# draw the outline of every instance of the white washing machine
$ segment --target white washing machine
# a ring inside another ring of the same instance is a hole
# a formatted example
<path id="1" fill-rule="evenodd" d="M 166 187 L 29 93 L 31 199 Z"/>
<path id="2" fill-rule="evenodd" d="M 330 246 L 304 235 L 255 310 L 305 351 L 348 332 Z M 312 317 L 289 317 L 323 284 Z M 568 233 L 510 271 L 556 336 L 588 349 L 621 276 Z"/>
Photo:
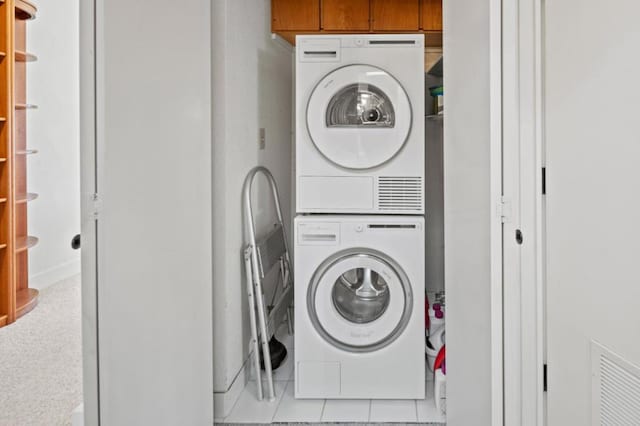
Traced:
<path id="1" fill-rule="evenodd" d="M 424 399 L 425 395 L 424 321 L 424 218 L 417 216 L 323 216 L 298 216 L 295 220 L 295 394 L 296 398 Z"/>
<path id="2" fill-rule="evenodd" d="M 298 213 L 419 214 L 424 213 L 424 51 L 424 35 L 317 35 L 296 37 L 296 196 Z"/>

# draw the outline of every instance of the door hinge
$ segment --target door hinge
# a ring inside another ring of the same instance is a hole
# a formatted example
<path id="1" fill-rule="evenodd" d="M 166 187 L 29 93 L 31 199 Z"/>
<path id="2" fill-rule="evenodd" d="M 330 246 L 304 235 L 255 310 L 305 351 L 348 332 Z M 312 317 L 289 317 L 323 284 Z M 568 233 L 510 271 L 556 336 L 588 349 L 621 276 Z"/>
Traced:
<path id="1" fill-rule="evenodd" d="M 99 217 L 103 209 L 103 202 L 99 195 L 100 194 L 94 193 L 92 196 L 92 210 L 91 215 L 96 221 Z"/>
<path id="2" fill-rule="evenodd" d="M 547 182 L 546 175 L 546 167 L 542 167 L 541 176 L 541 180 L 542 180 L 541 184 L 542 188 L 542 194 L 545 195 L 546 195 L 546 180 Z"/>
<path id="3" fill-rule="evenodd" d="M 543 367 L 543 392 L 547 392 L 547 382 L 548 384 L 547 377 L 547 364 L 544 364 Z"/>
<path id="4" fill-rule="evenodd" d="M 497 209 L 498 211 L 498 215 L 501 219 L 502 223 L 506 223 L 510 221 L 512 216 L 512 204 L 510 198 L 505 196 L 501 196 L 498 205 Z"/>

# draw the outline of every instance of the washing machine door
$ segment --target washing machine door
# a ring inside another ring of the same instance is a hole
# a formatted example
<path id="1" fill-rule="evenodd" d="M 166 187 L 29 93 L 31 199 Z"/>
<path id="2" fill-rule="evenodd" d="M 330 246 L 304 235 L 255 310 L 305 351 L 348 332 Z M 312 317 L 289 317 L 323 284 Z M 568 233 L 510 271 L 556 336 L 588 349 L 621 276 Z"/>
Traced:
<path id="1" fill-rule="evenodd" d="M 307 127 L 311 139 L 319 151 L 330 161 L 340 166 L 351 169 L 367 169 L 378 166 L 392 159 L 403 147 L 410 133 L 412 120 L 411 104 L 405 91 L 399 82 L 390 74 L 383 69 L 367 65 L 349 65 L 335 70 L 324 77 L 317 85 L 310 96 L 307 108 Z"/>
<path id="2" fill-rule="evenodd" d="M 338 348 L 352 352 L 371 352 L 387 346 L 400 336 L 409 322 L 412 310 L 413 298 L 410 282 L 405 273 L 393 259 L 378 251 L 363 248 L 346 250 L 335 254 L 322 263 L 314 274 L 308 289 L 307 304 L 310 319 L 316 330 L 326 341 Z"/>

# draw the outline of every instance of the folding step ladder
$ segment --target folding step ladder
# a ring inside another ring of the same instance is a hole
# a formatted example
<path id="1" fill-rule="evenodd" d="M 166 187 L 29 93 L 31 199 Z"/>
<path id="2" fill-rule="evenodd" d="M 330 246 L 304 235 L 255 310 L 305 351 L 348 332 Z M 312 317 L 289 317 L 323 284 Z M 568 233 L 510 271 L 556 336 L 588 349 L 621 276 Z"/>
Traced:
<path id="1" fill-rule="evenodd" d="M 260 362 L 260 347 L 261 345 L 268 390 L 268 397 L 270 401 L 275 399 L 271 358 L 269 348 L 269 341 L 276 331 L 278 326 L 286 316 L 290 334 L 293 333 L 292 313 L 293 301 L 293 292 L 292 271 L 278 192 L 275 180 L 269 170 L 261 166 L 252 169 L 246 177 L 243 188 L 243 198 L 245 218 L 245 227 L 248 233 L 248 243 L 244 251 L 244 257 L 249 308 L 251 335 L 250 347 L 253 353 L 253 364 L 255 370 L 259 401 L 263 399 L 263 392 Z M 257 174 L 262 174 L 267 178 L 273 198 L 277 214 L 277 222 L 272 230 L 259 240 L 256 240 L 256 233 L 251 200 L 252 184 Z M 269 272 L 277 265 L 280 273 L 272 301 L 269 305 L 265 304 L 262 282 Z M 277 294 L 281 283 L 280 295 Z"/>

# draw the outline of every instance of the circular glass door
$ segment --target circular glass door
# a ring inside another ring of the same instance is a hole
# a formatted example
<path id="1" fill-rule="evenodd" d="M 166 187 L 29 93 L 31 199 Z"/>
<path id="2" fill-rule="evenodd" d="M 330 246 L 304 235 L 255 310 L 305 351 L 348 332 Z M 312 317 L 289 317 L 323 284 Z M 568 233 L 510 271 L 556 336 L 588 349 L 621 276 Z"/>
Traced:
<path id="1" fill-rule="evenodd" d="M 388 286 L 380 274 L 370 268 L 356 267 L 349 270 L 340 275 L 333 285 L 332 296 L 333 305 L 341 316 L 352 323 L 363 324 L 374 321 L 384 314 L 388 307 L 390 298 Z"/>
<path id="2" fill-rule="evenodd" d="M 307 108 L 307 126 L 311 139 L 318 150 L 330 161 L 340 166 L 351 169 L 369 169 L 380 165 L 392 159 L 403 148 L 411 129 L 412 115 L 410 102 L 406 93 L 398 81 L 391 75 L 382 69 L 367 65 L 349 65 L 333 71 L 323 78 L 312 91 Z"/>
<path id="3" fill-rule="evenodd" d="M 313 276 L 308 290 L 307 305 L 311 321 L 317 331 L 326 341 L 339 348 L 354 352 L 361 352 L 377 350 L 393 342 L 404 330 L 409 320 L 412 306 L 412 293 L 410 284 L 406 275 L 395 261 L 380 252 L 368 249 L 350 249 L 335 254 L 321 264 Z"/>

